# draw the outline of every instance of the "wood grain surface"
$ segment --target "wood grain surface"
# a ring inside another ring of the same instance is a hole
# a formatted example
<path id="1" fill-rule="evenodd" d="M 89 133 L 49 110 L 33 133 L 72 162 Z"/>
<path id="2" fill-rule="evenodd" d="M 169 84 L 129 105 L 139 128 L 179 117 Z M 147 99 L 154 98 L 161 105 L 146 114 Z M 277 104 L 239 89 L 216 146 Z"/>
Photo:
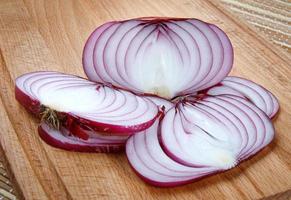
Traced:
<path id="1" fill-rule="evenodd" d="M 291 82 L 290 57 L 268 42 L 257 36 L 255 32 L 233 18 L 216 6 L 216 1 L 190 0 L 158 0 L 154 1 L 146 0 L 103 0 L 96 1 L 82 0 L 0 0 L 0 7 L 0 142 L 9 163 L 25 199 L 161 199 L 256 199 L 278 194 L 291 189 L 291 139 L 290 135 L 291 127 L 291 111 L 290 106 L 291 94 Z M 253 158 L 241 164 L 230 171 L 207 178 L 189 185 L 169 189 L 153 187 L 142 182 L 129 167 L 124 154 L 96 154 L 68 152 L 50 147 L 39 139 L 37 132 L 38 121 L 29 115 L 14 99 L 14 81 L 16 77 L 24 73 L 37 70 L 54 70 L 84 76 L 81 63 L 82 50 L 85 40 L 95 27 L 107 21 L 138 17 L 140 16 L 165 16 L 198 18 L 218 25 L 228 34 L 234 46 L 235 56 L 234 67 L 231 74 L 245 77 L 263 85 L 275 94 L 279 99 L 281 108 L 278 117 L 274 120 L 276 135 L 274 142 Z"/>
<path id="2" fill-rule="evenodd" d="M 230 12 L 234 15 L 251 25 L 255 30 L 264 35 L 267 39 L 272 41 L 275 44 L 283 48 L 291 54 L 291 26 L 291 1 L 289 0 L 220 0 L 222 5 Z"/>

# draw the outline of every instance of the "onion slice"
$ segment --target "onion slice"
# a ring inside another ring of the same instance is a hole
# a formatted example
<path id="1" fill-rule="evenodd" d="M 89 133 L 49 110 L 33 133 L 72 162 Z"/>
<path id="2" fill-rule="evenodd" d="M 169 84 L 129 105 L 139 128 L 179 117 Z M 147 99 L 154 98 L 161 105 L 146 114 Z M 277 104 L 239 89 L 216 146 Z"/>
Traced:
<path id="1" fill-rule="evenodd" d="M 65 119 L 62 125 L 75 124 L 80 124 L 96 131 L 106 132 L 110 133 L 129 134 L 144 130 L 152 125 L 159 114 L 157 106 L 150 100 L 133 94 L 133 93 L 119 89 L 115 89 L 107 86 L 91 82 L 82 78 L 71 75 L 68 75 L 56 72 L 35 72 L 22 75 L 16 79 L 16 99 L 27 109 L 38 115 L 46 109 L 45 111 L 51 111 L 57 113 L 58 117 L 61 116 Z"/>
<path id="2" fill-rule="evenodd" d="M 156 94 L 156 95 L 170 99 L 178 95 L 189 93 L 194 93 L 198 91 L 212 86 L 218 83 L 228 74 L 231 69 L 233 60 L 233 53 L 232 46 L 229 39 L 223 31 L 214 25 L 195 19 L 169 18 L 160 19 L 158 18 L 142 18 L 129 20 L 109 22 L 97 28 L 91 35 L 87 41 L 83 53 L 83 67 L 89 79 L 97 82 L 110 83 L 119 87 L 128 89 L 135 92 Z"/>
<path id="3" fill-rule="evenodd" d="M 166 152 L 176 161 L 188 166 L 202 167 L 209 166 L 216 167 L 222 170 L 228 169 L 236 165 L 236 163 L 252 155 L 271 142 L 274 135 L 274 131 L 271 120 L 257 107 L 241 97 L 224 95 L 213 97 L 206 97 L 193 103 L 185 102 L 179 103 L 176 107 L 168 111 L 161 124 L 161 139 Z"/>
<path id="4" fill-rule="evenodd" d="M 58 148 L 71 151 L 86 152 L 91 152 L 110 153 L 124 151 L 125 143 L 128 137 L 122 136 L 106 136 L 90 131 L 85 131 L 91 136 L 88 140 L 83 140 L 71 134 L 67 129 L 63 127 L 59 130 L 52 128 L 45 123 L 41 123 L 38 129 L 39 135 L 43 141 L 52 146 Z"/>
<path id="5" fill-rule="evenodd" d="M 249 100 L 262 110 L 271 118 L 277 113 L 279 109 L 279 105 L 278 101 L 274 95 L 269 91 L 261 86 L 249 80 L 247 80 L 243 78 L 231 76 L 228 76 L 217 85 L 212 87 L 205 92 L 209 95 L 211 95 L 230 94 L 238 96 L 243 97 Z"/>
<path id="6" fill-rule="evenodd" d="M 130 137 L 126 145 L 126 153 L 130 164 L 138 175 L 147 182 L 154 185 L 164 187 L 182 185 L 212 174 L 227 170 L 235 166 L 240 162 L 248 158 L 256 153 L 271 142 L 274 136 L 274 129 L 270 120 L 261 110 L 247 100 L 243 98 L 233 95 L 219 95 L 214 97 L 210 96 L 199 99 L 195 102 L 182 101 L 168 111 L 160 122 L 156 122 L 153 126 L 146 130 Z"/>

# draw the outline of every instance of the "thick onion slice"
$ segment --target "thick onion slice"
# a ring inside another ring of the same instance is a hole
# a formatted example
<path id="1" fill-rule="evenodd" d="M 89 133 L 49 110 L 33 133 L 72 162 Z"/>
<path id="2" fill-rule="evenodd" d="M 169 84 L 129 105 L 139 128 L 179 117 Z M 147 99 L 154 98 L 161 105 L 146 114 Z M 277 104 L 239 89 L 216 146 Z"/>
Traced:
<path id="1" fill-rule="evenodd" d="M 152 125 L 159 114 L 159 109 L 151 100 L 136 95 L 130 92 L 105 86 L 100 84 L 94 83 L 79 77 L 64 74 L 56 72 L 35 72 L 22 75 L 16 79 L 16 99 L 25 107 L 34 113 L 39 115 L 43 108 L 52 110 L 61 115 L 65 120 L 62 125 L 77 124 L 81 126 L 85 126 L 96 131 L 124 134 L 129 134 L 143 130 Z"/>
<path id="2" fill-rule="evenodd" d="M 197 99 L 197 102 L 188 102 L 182 101 L 168 111 L 160 123 L 160 127 L 157 121 L 152 127 L 142 132 L 138 133 L 130 137 L 126 145 L 126 153 L 130 164 L 138 175 L 148 183 L 159 186 L 176 186 L 190 182 L 211 174 L 230 169 L 242 161 L 253 155 L 270 143 L 274 135 L 274 130 L 271 121 L 261 110 L 244 98 L 232 95 L 221 95 L 214 97 L 205 97 L 201 100 Z"/>
<path id="3" fill-rule="evenodd" d="M 279 109 L 279 105 L 278 101 L 274 95 L 269 91 L 261 86 L 249 80 L 242 78 L 232 76 L 228 76 L 230 77 L 227 77 L 223 80 L 216 86 L 212 87 L 205 92 L 209 95 L 211 95 L 230 94 L 247 98 L 249 100 L 262 110 L 271 118 L 277 113 Z"/>
<path id="4" fill-rule="evenodd" d="M 38 127 L 39 136 L 48 144 L 54 147 L 66 150 L 82 152 L 93 152 L 108 153 L 119 152 L 124 150 L 126 140 L 127 140 L 128 136 L 120 136 L 102 135 L 95 132 L 90 131 L 86 131 L 86 133 L 91 136 L 87 140 L 83 140 L 77 137 L 70 133 L 67 129 L 63 127 L 59 130 L 52 128 L 45 123 L 43 123 Z"/>
<path id="5" fill-rule="evenodd" d="M 150 93 L 167 98 L 172 98 L 178 95 L 189 93 L 194 93 L 198 91 L 212 86 L 218 83 L 228 74 L 231 69 L 233 61 L 233 52 L 231 43 L 225 33 L 220 29 L 214 25 L 195 19 L 167 18 L 162 19 L 156 18 L 142 18 L 129 20 L 109 22 L 97 28 L 91 35 L 87 41 L 83 53 L 83 64 L 84 70 L 90 80 L 98 82 L 103 82 L 108 83 L 137 92 Z"/>

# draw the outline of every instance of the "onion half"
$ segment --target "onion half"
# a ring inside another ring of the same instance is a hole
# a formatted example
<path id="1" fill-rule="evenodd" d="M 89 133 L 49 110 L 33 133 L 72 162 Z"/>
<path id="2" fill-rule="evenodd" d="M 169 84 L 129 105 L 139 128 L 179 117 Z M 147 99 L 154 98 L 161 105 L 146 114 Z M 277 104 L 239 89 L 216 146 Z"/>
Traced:
<path id="1" fill-rule="evenodd" d="M 137 92 L 155 94 L 169 99 L 185 93 L 193 93 L 214 85 L 221 81 L 229 72 L 232 66 L 233 60 L 233 52 L 231 44 L 225 33 L 220 29 L 214 25 L 195 19 L 183 19 L 171 18 L 155 19 L 141 18 L 129 20 L 109 22 L 97 28 L 91 35 L 86 43 L 83 53 L 83 67 L 89 79 L 93 81 L 108 83 Z"/>

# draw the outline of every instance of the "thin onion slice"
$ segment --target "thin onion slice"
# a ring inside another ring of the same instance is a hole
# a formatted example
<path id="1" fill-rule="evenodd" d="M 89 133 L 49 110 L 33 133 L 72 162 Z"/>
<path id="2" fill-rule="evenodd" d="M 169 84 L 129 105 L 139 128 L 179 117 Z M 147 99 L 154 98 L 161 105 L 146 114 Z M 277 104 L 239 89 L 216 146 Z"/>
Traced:
<path id="1" fill-rule="evenodd" d="M 261 86 L 249 80 L 247 80 L 243 78 L 231 76 L 228 76 L 217 85 L 212 87 L 205 92 L 209 95 L 211 95 L 230 94 L 246 98 L 249 100 L 262 110 L 271 118 L 277 113 L 279 109 L 279 105 L 278 101 L 274 95 L 269 91 Z"/>
<path id="2" fill-rule="evenodd" d="M 159 114 L 157 106 L 151 101 L 124 90 L 116 89 L 88 81 L 82 78 L 71 75 L 67 75 L 55 72 L 36 72 L 23 75 L 17 78 L 16 83 L 16 99 L 26 108 L 36 114 L 40 114 L 42 108 L 44 107 L 65 115 L 66 120 L 72 119 L 74 123 L 78 123 L 89 127 L 96 131 L 115 133 L 131 134 L 145 129 L 152 125 Z"/>
<path id="3" fill-rule="evenodd" d="M 86 132 L 92 136 L 86 140 L 83 140 L 77 137 L 70 133 L 67 129 L 63 127 L 59 130 L 52 128 L 45 123 L 41 123 L 38 129 L 39 135 L 43 141 L 52 146 L 58 148 L 71 151 L 86 152 L 91 152 L 110 153 L 119 152 L 124 150 L 125 144 L 127 137 L 123 136 L 106 136 L 99 134 L 95 132 L 88 131 Z"/>
<path id="4" fill-rule="evenodd" d="M 156 95 L 170 99 L 178 95 L 189 93 L 194 93 L 200 90 L 213 86 L 222 80 L 229 72 L 232 66 L 233 58 L 233 53 L 231 43 L 226 35 L 222 30 L 215 26 L 196 19 L 167 18 L 163 19 L 155 18 L 145 19 L 141 18 L 129 20 L 110 22 L 99 27 L 93 32 L 86 43 L 83 53 L 83 67 L 89 79 L 93 81 L 108 83 L 136 92 L 156 94 Z"/>

